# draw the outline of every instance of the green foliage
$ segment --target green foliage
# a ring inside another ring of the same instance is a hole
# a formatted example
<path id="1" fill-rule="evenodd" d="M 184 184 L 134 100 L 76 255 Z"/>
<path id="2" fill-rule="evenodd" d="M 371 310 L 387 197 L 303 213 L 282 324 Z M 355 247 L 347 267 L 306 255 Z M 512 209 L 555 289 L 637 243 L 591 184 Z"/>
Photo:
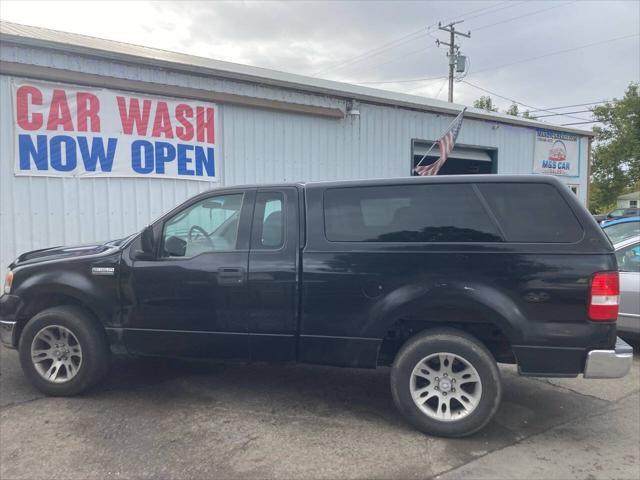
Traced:
<path id="1" fill-rule="evenodd" d="M 614 205 L 617 197 L 623 193 L 637 189 L 640 185 L 640 99 L 639 84 L 631 82 L 626 91 L 624 97 L 594 108 L 593 113 L 594 120 L 602 121 L 602 126 L 593 127 L 596 135 L 596 143 L 593 149 L 590 184 L 590 211 L 600 213 L 606 211 Z"/>
<path id="2" fill-rule="evenodd" d="M 510 107 L 505 111 L 506 114 L 514 116 L 519 116 L 519 112 L 518 105 L 514 103 L 512 103 Z"/>
<path id="3" fill-rule="evenodd" d="M 482 96 L 473 102 L 473 106 L 476 108 L 485 110 L 491 112 L 497 112 L 498 108 L 494 106 L 492 98 L 489 96 Z M 508 115 L 516 116 L 521 116 L 524 118 L 532 118 L 528 110 L 520 113 L 518 105 L 516 103 L 512 103 L 511 105 L 504 113 Z"/>
<path id="4" fill-rule="evenodd" d="M 497 107 L 494 107 L 493 102 L 490 96 L 481 96 L 479 99 L 475 100 L 473 104 L 474 108 L 482 109 L 491 112 L 495 112 L 498 110 Z"/>

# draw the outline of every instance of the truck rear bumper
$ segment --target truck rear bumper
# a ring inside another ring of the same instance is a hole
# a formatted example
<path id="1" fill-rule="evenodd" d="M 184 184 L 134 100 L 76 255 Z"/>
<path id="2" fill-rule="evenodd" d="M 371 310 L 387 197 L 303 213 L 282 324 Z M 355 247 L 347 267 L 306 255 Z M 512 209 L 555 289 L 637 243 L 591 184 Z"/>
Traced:
<path id="1" fill-rule="evenodd" d="M 614 350 L 592 350 L 588 352 L 584 372 L 584 378 L 621 378 L 628 374 L 632 365 L 633 359 L 633 350 L 631 346 L 618 337 Z"/>

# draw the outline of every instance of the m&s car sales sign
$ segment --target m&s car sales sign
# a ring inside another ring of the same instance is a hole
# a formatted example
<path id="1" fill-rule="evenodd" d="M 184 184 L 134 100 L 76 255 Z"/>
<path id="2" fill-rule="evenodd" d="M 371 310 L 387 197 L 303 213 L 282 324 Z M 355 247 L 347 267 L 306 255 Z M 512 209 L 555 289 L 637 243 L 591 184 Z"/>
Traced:
<path id="1" fill-rule="evenodd" d="M 562 176 L 579 176 L 579 141 L 577 135 L 570 133 L 544 129 L 537 129 L 534 153 L 534 159 L 533 172 L 538 173 Z"/>
<path id="2" fill-rule="evenodd" d="M 58 84 L 14 80 L 12 87 L 15 134 L 15 174 L 34 176 L 171 178 L 216 181 L 216 118 L 217 108 L 214 104 L 146 96 L 131 93 Z"/>

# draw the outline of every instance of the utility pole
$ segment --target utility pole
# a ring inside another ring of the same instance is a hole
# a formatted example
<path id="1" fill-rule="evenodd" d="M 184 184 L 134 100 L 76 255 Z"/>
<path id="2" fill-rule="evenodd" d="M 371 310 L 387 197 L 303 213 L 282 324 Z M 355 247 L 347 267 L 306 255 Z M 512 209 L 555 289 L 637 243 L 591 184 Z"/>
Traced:
<path id="1" fill-rule="evenodd" d="M 448 79 L 449 85 L 448 98 L 448 102 L 453 103 L 453 93 L 454 71 L 455 70 L 458 58 L 459 46 L 455 44 L 455 37 L 458 35 L 468 38 L 471 36 L 471 32 L 466 33 L 466 34 L 455 30 L 455 25 L 463 22 L 463 20 L 455 22 L 452 22 L 445 26 L 442 26 L 441 22 L 438 23 L 439 30 L 449 32 L 450 36 L 450 40 L 449 43 L 436 40 L 438 46 L 442 44 L 448 46 L 449 50 L 447 55 L 449 60 L 449 72 Z M 462 70 L 464 70 L 463 66 Z"/>

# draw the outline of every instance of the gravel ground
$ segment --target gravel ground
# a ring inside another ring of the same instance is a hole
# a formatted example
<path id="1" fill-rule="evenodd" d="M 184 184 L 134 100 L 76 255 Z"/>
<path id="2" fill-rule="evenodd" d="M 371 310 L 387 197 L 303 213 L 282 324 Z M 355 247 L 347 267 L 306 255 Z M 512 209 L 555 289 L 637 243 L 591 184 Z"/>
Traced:
<path id="1" fill-rule="evenodd" d="M 503 367 L 504 399 L 496 418 L 483 432 L 469 439 L 447 440 L 425 436 L 408 426 L 395 410 L 389 389 L 387 368 L 374 371 L 304 366 L 286 366 L 188 363 L 169 360 L 117 359 L 105 384 L 80 398 L 46 398 L 33 389 L 22 375 L 15 352 L 0 348 L 0 479 L 8 479 L 197 478 L 239 479 L 244 478 L 447 478 L 559 478 L 640 478 L 640 358 L 636 355 L 632 373 L 622 380 L 548 380 L 517 377 L 513 367 Z"/>

